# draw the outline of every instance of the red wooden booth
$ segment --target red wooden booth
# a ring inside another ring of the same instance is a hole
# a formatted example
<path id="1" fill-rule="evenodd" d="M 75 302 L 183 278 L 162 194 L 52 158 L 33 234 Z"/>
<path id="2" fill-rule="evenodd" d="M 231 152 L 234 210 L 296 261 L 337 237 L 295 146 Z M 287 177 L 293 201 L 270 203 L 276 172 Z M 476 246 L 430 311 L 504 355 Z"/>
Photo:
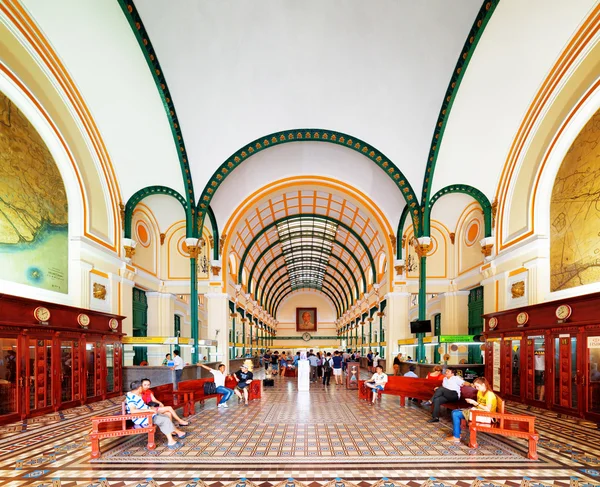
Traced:
<path id="1" fill-rule="evenodd" d="M 600 422 L 600 292 L 526 307 L 489 314 L 485 314 L 485 374 L 493 389 L 501 394 L 503 398 Z"/>
<path id="2" fill-rule="evenodd" d="M 0 425 L 30 417 L 120 395 L 122 390 L 122 347 L 121 343 L 122 317 L 94 311 L 0 294 Z"/>

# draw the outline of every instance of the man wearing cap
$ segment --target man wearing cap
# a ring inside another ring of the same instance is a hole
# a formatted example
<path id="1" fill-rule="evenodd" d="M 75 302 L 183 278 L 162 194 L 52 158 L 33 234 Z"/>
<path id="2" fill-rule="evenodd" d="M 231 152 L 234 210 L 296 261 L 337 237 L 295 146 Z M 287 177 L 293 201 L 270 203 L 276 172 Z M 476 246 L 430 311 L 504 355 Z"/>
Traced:
<path id="1" fill-rule="evenodd" d="M 253 378 L 253 374 L 248 370 L 248 365 L 244 363 L 241 365 L 241 369 L 236 372 L 234 376 L 237 382 L 237 386 L 234 392 L 238 397 L 240 403 L 242 400 L 242 391 L 243 393 L 243 398 L 246 406 L 248 406 L 248 385 L 252 382 Z"/>

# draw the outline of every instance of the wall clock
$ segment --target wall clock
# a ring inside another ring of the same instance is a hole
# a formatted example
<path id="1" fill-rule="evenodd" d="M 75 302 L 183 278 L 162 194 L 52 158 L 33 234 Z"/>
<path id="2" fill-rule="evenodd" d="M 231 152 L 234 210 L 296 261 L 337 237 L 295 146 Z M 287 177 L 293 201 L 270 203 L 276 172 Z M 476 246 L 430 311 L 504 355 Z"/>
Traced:
<path id="1" fill-rule="evenodd" d="M 565 304 L 564 304 L 557 307 L 555 313 L 556 317 L 560 320 L 564 320 L 568 319 L 571 315 L 572 313 L 572 309 L 569 305 Z"/>
<path id="2" fill-rule="evenodd" d="M 302 338 L 304 341 L 308 341 L 312 338 L 310 333 L 306 332 L 304 334 L 303 332 Z"/>
<path id="3" fill-rule="evenodd" d="M 524 312 L 522 312 L 517 315 L 516 320 L 519 326 L 520 325 L 525 325 L 528 321 L 529 318 L 528 313 Z"/>
<path id="4" fill-rule="evenodd" d="M 493 330 L 494 329 L 496 328 L 498 324 L 498 319 L 495 317 L 493 317 L 488 320 L 488 324 L 489 328 Z"/>
<path id="5" fill-rule="evenodd" d="M 41 306 L 36 308 L 35 308 L 33 313 L 36 320 L 40 322 L 46 322 L 50 319 L 51 315 L 50 311 L 46 308 Z"/>
<path id="6" fill-rule="evenodd" d="M 83 328 L 87 328 L 88 327 L 90 323 L 90 319 L 88 315 L 82 313 L 77 316 L 77 321 L 79 325 Z"/>
<path id="7" fill-rule="evenodd" d="M 117 331 L 119 324 L 117 319 L 115 318 L 111 318 L 108 323 L 109 327 L 112 331 Z"/>

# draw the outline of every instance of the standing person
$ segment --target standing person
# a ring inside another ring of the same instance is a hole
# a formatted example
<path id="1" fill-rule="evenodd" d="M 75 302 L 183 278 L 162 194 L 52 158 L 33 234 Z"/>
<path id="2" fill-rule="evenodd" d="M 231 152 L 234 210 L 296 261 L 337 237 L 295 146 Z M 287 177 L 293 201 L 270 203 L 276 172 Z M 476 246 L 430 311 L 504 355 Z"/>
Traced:
<path id="1" fill-rule="evenodd" d="M 264 353 L 263 357 L 263 361 L 265 369 L 266 372 L 269 368 L 271 364 L 271 354 L 269 350 L 268 350 Z"/>
<path id="2" fill-rule="evenodd" d="M 323 368 L 323 356 L 321 352 L 317 352 L 317 377 L 319 380 L 322 376 Z"/>
<path id="3" fill-rule="evenodd" d="M 374 356 L 373 357 L 373 369 L 376 370 L 378 365 L 379 357 L 379 352 L 375 352 Z"/>
<path id="4" fill-rule="evenodd" d="M 207 370 L 213 375 L 214 381 L 216 388 L 216 392 L 223 395 L 217 407 L 224 408 L 228 408 L 227 402 L 230 398 L 234 391 L 226 387 L 225 386 L 225 382 L 226 376 L 225 372 L 226 368 L 225 364 L 221 364 L 218 366 L 218 370 L 213 369 L 203 364 L 197 364 L 201 367 Z"/>
<path id="5" fill-rule="evenodd" d="M 365 382 L 365 385 L 373 390 L 373 398 L 371 404 L 374 404 L 380 391 L 383 391 L 388 380 L 387 374 L 383 373 L 383 367 L 378 365 L 375 372 L 370 380 Z"/>
<path id="6" fill-rule="evenodd" d="M 460 377 L 455 375 L 455 371 L 449 367 L 445 372 L 445 376 L 441 387 L 435 387 L 432 399 L 423 403 L 424 406 L 431 405 L 433 402 L 434 407 L 431 420 L 428 421 L 431 423 L 439 422 L 439 410 L 441 405 L 448 402 L 455 402 L 459 400 L 461 388 L 465 381 Z"/>
<path id="7" fill-rule="evenodd" d="M 126 414 L 135 414 L 138 412 L 151 411 L 156 413 L 152 417 L 152 421 L 161 431 L 167 437 L 168 448 L 172 449 L 176 449 L 184 445 L 180 442 L 175 440 L 172 435 L 176 434 L 179 440 L 184 438 L 188 435 L 183 431 L 175 427 L 169 416 L 157 413 L 155 409 L 148 406 L 143 400 L 141 396 L 142 392 L 142 385 L 140 381 L 133 381 L 130 385 L 130 392 L 127 393 L 125 401 Z M 147 427 L 149 423 L 147 416 L 142 416 L 132 419 L 134 424 L 143 427 Z"/>
<path id="8" fill-rule="evenodd" d="M 173 366 L 171 367 L 175 372 L 175 385 L 177 386 L 181 379 L 183 372 L 184 363 L 180 355 L 180 350 L 174 350 L 173 355 L 174 355 L 173 360 Z"/>
<path id="9" fill-rule="evenodd" d="M 350 357 L 350 354 L 348 353 L 348 349 L 344 351 L 342 355 L 342 371 L 346 371 L 348 362 Z"/>
<path id="10" fill-rule="evenodd" d="M 317 379 L 317 362 L 318 360 L 316 355 L 311 351 L 308 357 L 309 362 L 310 366 L 310 381 L 311 383 L 316 381 Z"/>
<path id="11" fill-rule="evenodd" d="M 296 368 L 298 367 L 298 363 L 300 359 L 301 353 L 299 352 L 297 352 L 294 358 L 293 362 L 293 366 Z"/>
<path id="12" fill-rule="evenodd" d="M 170 367 L 174 365 L 174 363 L 171 357 L 171 353 L 167 353 L 162 363 L 163 366 L 168 366 Z"/>
<path id="13" fill-rule="evenodd" d="M 330 351 L 329 353 L 328 351 L 327 353 L 323 360 L 323 385 L 327 387 L 330 383 L 330 378 L 332 373 L 333 367 L 333 362 Z"/>
<path id="14" fill-rule="evenodd" d="M 342 385 L 342 369 L 343 357 L 339 351 L 335 351 L 332 359 L 333 365 L 333 373 L 336 385 Z"/>
<path id="15" fill-rule="evenodd" d="M 243 394 L 243 398 L 246 406 L 248 406 L 248 385 L 252 382 L 253 378 L 252 372 L 250 372 L 247 364 L 242 364 L 240 370 L 236 372 L 234 376 L 237 382 L 237 386 L 234 392 L 238 397 L 238 401 L 241 402 L 242 400 L 242 392 Z"/>
<path id="16" fill-rule="evenodd" d="M 271 366 L 273 375 L 277 375 L 278 371 L 278 351 L 276 351 L 272 353 L 271 358 Z"/>
<path id="17" fill-rule="evenodd" d="M 373 354 L 371 350 L 370 349 L 367 355 L 367 368 L 369 372 L 373 372 Z"/>
<path id="18" fill-rule="evenodd" d="M 189 422 L 180 418 L 171 406 L 166 406 L 155 397 L 151 389 L 151 382 L 148 378 L 141 379 L 142 388 L 142 392 L 141 396 L 143 401 L 149 406 L 155 409 L 157 413 L 166 415 L 172 420 L 176 420 L 179 426 L 188 426 Z"/>
<path id="19" fill-rule="evenodd" d="M 398 354 L 394 359 L 393 363 L 394 375 L 396 376 L 400 375 L 400 365 L 403 359 L 402 357 L 402 353 L 398 353 Z"/>
<path id="20" fill-rule="evenodd" d="M 464 419 L 471 422 L 471 410 L 485 411 L 494 413 L 497 409 L 497 397 L 491 390 L 489 382 L 485 378 L 481 377 L 473 381 L 473 385 L 477 391 L 477 399 L 475 400 L 468 398 L 464 400 L 475 407 L 461 410 L 457 409 L 452 411 L 453 430 L 453 435 L 446 438 L 449 441 L 460 442 L 461 421 Z M 486 423 L 491 422 L 491 418 L 485 417 L 481 417 L 477 422 Z"/>

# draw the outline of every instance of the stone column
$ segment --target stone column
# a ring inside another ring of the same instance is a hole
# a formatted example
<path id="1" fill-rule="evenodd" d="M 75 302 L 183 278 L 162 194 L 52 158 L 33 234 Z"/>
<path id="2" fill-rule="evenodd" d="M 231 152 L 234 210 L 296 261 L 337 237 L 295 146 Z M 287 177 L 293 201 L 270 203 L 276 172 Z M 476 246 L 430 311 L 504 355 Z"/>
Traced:
<path id="1" fill-rule="evenodd" d="M 388 353 L 386 363 L 386 373 L 393 374 L 393 358 L 397 355 L 398 345 L 398 340 L 413 337 L 410 333 L 409 320 L 410 292 L 391 292 L 385 295 L 387 304 L 385 310 L 386 314 L 385 325 L 386 329 L 385 332 Z"/>
<path id="2" fill-rule="evenodd" d="M 225 293 L 211 292 L 205 294 L 207 312 L 208 330 L 208 339 L 218 341 L 217 357 L 209 357 L 209 360 L 213 360 L 224 363 L 229 371 L 228 344 L 228 316 L 229 312 L 228 305 L 228 300 L 229 296 Z"/>
<path id="3" fill-rule="evenodd" d="M 468 301 L 469 291 L 454 291 L 442 294 L 440 299 L 441 309 L 441 335 L 453 335 L 468 334 Z"/>

